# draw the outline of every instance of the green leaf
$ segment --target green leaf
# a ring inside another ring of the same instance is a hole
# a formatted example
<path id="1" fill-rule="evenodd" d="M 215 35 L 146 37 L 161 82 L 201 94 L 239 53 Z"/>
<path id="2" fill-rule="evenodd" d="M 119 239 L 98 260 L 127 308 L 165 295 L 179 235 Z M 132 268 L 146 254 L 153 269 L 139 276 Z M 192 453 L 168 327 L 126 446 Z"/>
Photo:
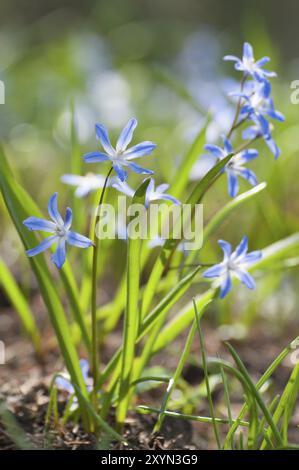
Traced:
<path id="1" fill-rule="evenodd" d="M 0 283 L 14 308 L 19 316 L 25 331 L 31 339 L 34 347 L 38 355 L 42 354 L 41 353 L 41 337 L 32 312 L 29 305 L 26 300 L 22 292 L 17 283 L 4 262 L 0 256 Z"/>
<path id="2" fill-rule="evenodd" d="M 140 271 L 140 261 L 141 245 L 142 239 L 139 237 L 135 238 L 130 232 L 130 228 L 132 223 L 137 220 L 136 215 L 131 217 L 128 227 L 127 267 L 127 282 L 126 307 L 124 321 L 123 344 L 122 348 L 121 367 L 120 382 L 119 397 L 116 415 L 118 429 L 122 430 L 126 416 L 127 411 L 129 404 L 129 393 L 131 376 L 135 355 L 135 343 L 138 332 L 140 319 L 139 310 L 139 293 Z M 145 201 L 146 191 L 149 185 L 150 179 L 146 179 L 139 187 L 136 191 L 133 197 L 132 204 L 140 204 L 145 211 L 144 205 Z"/>

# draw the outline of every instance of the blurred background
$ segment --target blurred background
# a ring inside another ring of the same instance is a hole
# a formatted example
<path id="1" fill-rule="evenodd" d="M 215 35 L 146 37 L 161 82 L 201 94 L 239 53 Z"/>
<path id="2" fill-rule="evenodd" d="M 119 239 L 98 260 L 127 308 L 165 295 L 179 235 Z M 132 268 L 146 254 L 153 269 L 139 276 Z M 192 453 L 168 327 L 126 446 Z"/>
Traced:
<path id="1" fill-rule="evenodd" d="M 155 169 L 159 182 L 171 182 L 175 170 L 210 112 L 214 119 L 207 129 L 206 142 L 217 142 L 221 133 L 230 126 L 234 108 L 226 93 L 237 89 L 239 77 L 230 63 L 222 62 L 225 54 L 241 55 L 244 40 L 253 43 L 256 59 L 268 54 L 272 59 L 268 69 L 277 71 L 278 77 L 273 82 L 273 95 L 276 106 L 286 117 L 286 123 L 276 125 L 274 136 L 283 153 L 277 163 L 263 143 L 258 145 L 261 155 L 252 165 L 260 181 L 268 181 L 268 189 L 223 224 L 205 251 L 204 258 L 215 262 L 221 256 L 215 243 L 220 236 L 236 244 L 245 232 L 250 237 L 250 249 L 261 248 L 298 230 L 299 189 L 298 185 L 299 129 L 299 105 L 291 105 L 291 80 L 299 79 L 298 27 L 299 3 L 291 0 L 280 1 L 198 0 L 138 0 L 32 1 L 2 1 L 0 20 L 0 79 L 5 83 L 5 105 L 0 105 L 0 135 L 4 142 L 9 160 L 20 180 L 44 210 L 49 196 L 58 189 L 61 204 L 67 203 L 74 192 L 60 181 L 60 175 L 71 171 L 70 119 L 72 103 L 75 108 L 78 137 L 82 153 L 96 149 L 97 143 L 94 134 L 94 122 L 101 122 L 109 128 L 114 139 L 129 117 L 136 116 L 140 122 L 135 136 L 136 142 L 143 139 L 157 142 L 158 148 L 154 156 L 149 158 L 147 167 Z M 259 280 L 259 288 L 253 295 L 242 288 L 220 306 L 220 324 L 236 323 L 240 330 L 226 331 L 224 335 L 242 335 L 257 317 L 266 319 L 267 328 L 281 332 L 282 325 L 297 324 L 297 269 L 289 268 L 271 273 Z M 15 231 L 2 205 L 0 232 L 1 255 L 12 271 L 18 273 L 26 261 Z M 206 199 L 204 212 L 206 220 L 229 200 L 224 177 Z M 190 176 L 190 185 L 205 172 L 204 165 L 196 165 Z M 91 169 L 82 166 L 82 174 Z M 116 282 L 111 272 L 110 283 Z M 240 189 L 249 189 L 245 182 Z M 134 177 L 130 177 L 130 183 L 134 186 Z"/>

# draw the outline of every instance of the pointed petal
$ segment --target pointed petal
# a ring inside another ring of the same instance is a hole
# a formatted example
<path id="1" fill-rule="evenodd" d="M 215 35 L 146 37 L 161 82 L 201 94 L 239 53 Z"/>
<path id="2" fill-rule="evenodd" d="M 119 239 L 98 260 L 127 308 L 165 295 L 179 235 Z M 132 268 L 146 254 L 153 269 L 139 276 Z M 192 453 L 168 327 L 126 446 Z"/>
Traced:
<path id="1" fill-rule="evenodd" d="M 63 225 L 63 220 L 59 212 L 57 206 L 57 202 L 58 194 L 56 191 L 50 198 L 48 204 L 48 212 L 53 221 L 59 224 L 59 225 Z"/>
<path id="2" fill-rule="evenodd" d="M 52 244 L 56 242 L 58 238 L 56 235 L 54 235 L 49 237 L 48 237 L 41 242 L 40 244 L 33 248 L 26 251 L 27 255 L 30 257 L 34 256 L 44 251 L 49 248 Z"/>
<path id="3" fill-rule="evenodd" d="M 129 120 L 129 121 L 123 129 L 118 139 L 116 146 L 116 151 L 119 152 L 123 152 L 127 147 L 131 141 L 133 136 L 134 131 L 137 125 L 137 120 L 134 118 Z"/>
<path id="4" fill-rule="evenodd" d="M 254 149 L 246 149 L 248 150 L 244 150 L 240 155 L 240 160 L 238 161 L 242 164 L 252 160 L 256 158 L 258 155 L 258 151 Z"/>
<path id="5" fill-rule="evenodd" d="M 148 155 L 149 154 L 156 148 L 156 144 L 152 142 L 148 141 L 144 141 L 132 147 L 124 152 L 123 155 L 126 160 L 130 160 Z"/>
<path id="6" fill-rule="evenodd" d="M 118 177 L 112 177 L 110 181 L 109 186 L 130 197 L 134 197 L 133 196 L 135 192 L 124 180 L 124 182 L 120 181 Z"/>
<path id="7" fill-rule="evenodd" d="M 262 67 L 263 66 L 270 61 L 270 58 L 266 56 L 262 58 L 257 61 L 256 60 L 256 64 L 258 67 Z"/>
<path id="8" fill-rule="evenodd" d="M 157 200 L 166 200 L 171 202 L 177 205 L 181 204 L 179 200 L 178 200 L 174 197 L 170 195 L 161 193 L 155 192 L 152 198 L 151 199 L 152 201 Z"/>
<path id="9" fill-rule="evenodd" d="M 240 60 L 237 56 L 231 55 L 227 55 L 223 57 L 223 60 L 228 61 L 240 61 Z"/>
<path id="10" fill-rule="evenodd" d="M 235 253 L 237 257 L 240 256 L 245 255 L 246 251 L 247 253 L 248 245 L 248 237 L 244 235 L 240 243 L 237 247 L 235 251 Z"/>
<path id="11" fill-rule="evenodd" d="M 151 170 L 146 169 L 141 167 L 135 163 L 131 162 L 126 165 L 135 172 L 139 174 L 143 174 L 152 175 L 154 172 Z"/>
<path id="12" fill-rule="evenodd" d="M 220 292 L 220 298 L 223 299 L 230 291 L 232 287 L 232 283 L 230 275 L 228 274 L 224 279 L 221 285 Z"/>
<path id="13" fill-rule="evenodd" d="M 219 244 L 221 248 L 224 253 L 225 257 L 227 258 L 231 255 L 232 251 L 232 249 L 231 244 L 223 240 L 218 240 L 218 244 Z"/>
<path id="14" fill-rule="evenodd" d="M 85 384 L 88 380 L 88 376 L 90 368 L 89 365 L 88 361 L 85 359 L 80 359 L 80 366 L 84 380 Z"/>
<path id="15" fill-rule="evenodd" d="M 115 153 L 113 148 L 110 142 L 107 130 L 104 126 L 100 124 L 96 124 L 95 129 L 96 135 L 100 141 L 102 145 L 102 146 L 107 153 L 112 156 Z"/>
<path id="16" fill-rule="evenodd" d="M 128 176 L 127 172 L 121 167 L 123 166 L 114 163 L 113 166 L 114 170 L 116 173 L 119 179 L 123 182 L 127 180 Z"/>
<path id="17" fill-rule="evenodd" d="M 67 234 L 66 239 L 68 244 L 82 248 L 87 248 L 93 245 L 93 242 L 88 238 L 78 233 L 73 231 L 69 231 Z"/>
<path id="18" fill-rule="evenodd" d="M 110 160 L 110 156 L 107 155 L 98 151 L 93 151 L 95 152 L 90 152 L 84 155 L 83 158 L 86 163 L 90 163 L 103 162 Z"/>
<path id="19" fill-rule="evenodd" d="M 237 176 L 231 171 L 227 171 L 228 177 L 228 193 L 231 197 L 235 198 L 238 193 L 239 185 Z"/>
<path id="20" fill-rule="evenodd" d="M 202 273 L 203 277 L 208 278 L 219 277 L 221 274 L 223 270 L 223 265 L 221 264 L 216 264 L 205 271 Z"/>
<path id="21" fill-rule="evenodd" d="M 240 270 L 242 269 L 234 271 L 236 276 L 240 279 L 240 281 L 244 284 L 250 289 L 254 289 L 256 286 L 256 284 L 253 278 L 249 273 L 244 270 Z"/>
<path id="22" fill-rule="evenodd" d="M 258 250 L 256 251 L 254 251 L 246 255 L 242 263 L 247 264 L 251 264 L 261 259 L 262 257 L 262 251 Z"/>
<path id="23" fill-rule="evenodd" d="M 211 144 L 207 144 L 204 146 L 205 150 L 206 150 L 210 152 L 216 157 L 220 159 L 221 159 L 225 156 L 223 150 L 218 146 Z"/>
<path id="24" fill-rule="evenodd" d="M 67 230 L 69 230 L 71 226 L 72 222 L 72 209 L 68 207 L 66 210 L 65 220 L 64 224 L 64 228 Z"/>
<path id="25" fill-rule="evenodd" d="M 169 186 L 169 184 L 163 183 L 165 184 L 161 184 L 156 187 L 156 192 L 163 193 L 167 190 L 168 190 Z"/>
<path id="26" fill-rule="evenodd" d="M 226 153 L 229 154 L 233 152 L 233 148 L 230 142 L 226 137 L 227 136 L 223 136 L 224 148 Z"/>
<path id="27" fill-rule="evenodd" d="M 256 186 L 258 183 L 255 173 L 253 171 L 246 168 L 243 168 L 239 170 L 239 175 L 244 179 L 248 181 L 252 186 Z"/>
<path id="28" fill-rule="evenodd" d="M 252 60 L 254 58 L 253 55 L 253 49 L 250 43 L 246 42 L 245 41 L 243 48 L 243 61 L 244 59 L 248 60 Z"/>
<path id="29" fill-rule="evenodd" d="M 67 379 L 63 377 L 59 376 L 55 378 L 55 383 L 59 390 L 65 391 L 71 395 L 75 392 L 74 388 L 68 379 Z"/>
<path id="30" fill-rule="evenodd" d="M 56 228 L 56 224 L 54 222 L 46 220 L 32 216 L 23 221 L 23 223 L 26 227 L 27 228 L 32 231 L 34 230 L 38 230 L 48 232 L 54 232 Z"/>
<path id="31" fill-rule="evenodd" d="M 61 176 L 61 181 L 66 184 L 73 185 L 71 186 L 76 186 L 81 185 L 84 181 L 85 177 L 80 175 L 70 174 L 65 174 Z"/>
<path id="32" fill-rule="evenodd" d="M 64 237 L 59 237 L 58 240 L 57 247 L 55 253 L 51 255 L 51 258 L 54 263 L 58 269 L 62 268 L 66 258 L 66 241 Z"/>

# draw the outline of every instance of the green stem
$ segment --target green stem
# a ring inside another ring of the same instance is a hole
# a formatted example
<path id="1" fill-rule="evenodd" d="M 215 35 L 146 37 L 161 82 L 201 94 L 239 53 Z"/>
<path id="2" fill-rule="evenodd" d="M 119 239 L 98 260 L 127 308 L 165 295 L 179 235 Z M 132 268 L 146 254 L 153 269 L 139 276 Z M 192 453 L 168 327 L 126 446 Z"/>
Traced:
<path id="1" fill-rule="evenodd" d="M 98 205 L 96 211 L 95 221 L 94 228 L 94 240 L 92 266 L 92 282 L 91 305 L 92 336 L 92 371 L 94 388 L 93 390 L 94 400 L 94 404 L 96 408 L 97 401 L 96 384 L 98 383 L 99 365 L 99 360 L 97 348 L 98 344 L 97 331 L 97 273 L 98 263 L 99 239 L 97 236 L 97 225 L 100 220 L 101 214 L 101 207 L 103 202 L 106 189 L 109 177 L 113 168 L 111 167 L 105 179 L 104 185 L 102 189 Z"/>

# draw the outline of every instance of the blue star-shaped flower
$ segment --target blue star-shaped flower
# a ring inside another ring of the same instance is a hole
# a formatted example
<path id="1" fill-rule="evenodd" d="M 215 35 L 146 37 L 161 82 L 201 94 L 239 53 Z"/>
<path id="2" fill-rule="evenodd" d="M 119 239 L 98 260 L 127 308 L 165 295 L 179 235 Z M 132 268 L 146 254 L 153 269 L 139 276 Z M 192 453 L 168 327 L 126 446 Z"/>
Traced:
<path id="1" fill-rule="evenodd" d="M 255 289 L 255 282 L 252 276 L 247 271 L 249 265 L 257 261 L 262 257 L 262 251 L 254 251 L 248 254 L 247 252 L 248 248 L 248 240 L 246 236 L 244 236 L 234 252 L 232 252 L 231 244 L 223 240 L 219 240 L 218 242 L 224 254 L 224 257 L 222 262 L 213 266 L 204 272 L 203 275 L 206 278 L 219 278 L 217 284 L 220 285 L 220 298 L 224 298 L 228 294 L 232 287 L 232 277 L 235 276 L 250 289 Z"/>
<path id="2" fill-rule="evenodd" d="M 50 198 L 48 204 L 48 212 L 52 220 L 51 221 L 35 217 L 28 217 L 23 223 L 29 230 L 34 231 L 34 230 L 47 232 L 54 234 L 44 239 L 37 247 L 31 249 L 26 252 L 29 257 L 34 256 L 44 251 L 56 243 L 57 247 L 55 252 L 51 257 L 57 268 L 61 268 L 65 262 L 66 256 L 66 244 L 72 245 L 81 248 L 87 248 L 93 245 L 92 241 L 86 237 L 70 230 L 72 222 L 72 210 L 69 208 L 66 209 L 65 219 L 63 219 L 57 208 L 57 200 L 58 194 L 56 191 Z"/>
<path id="3" fill-rule="evenodd" d="M 127 148 L 132 139 L 134 131 L 137 125 L 137 120 L 132 118 L 123 129 L 117 141 L 115 148 L 111 145 L 106 128 L 100 124 L 96 124 L 95 128 L 97 137 L 100 141 L 106 153 L 103 153 L 98 151 L 87 153 L 84 157 L 85 162 L 89 163 L 110 161 L 117 175 L 121 181 L 125 181 L 128 177 L 127 173 L 123 167 L 127 167 L 137 173 L 150 175 L 154 173 L 150 170 L 147 170 L 132 162 L 133 159 L 139 158 L 149 154 L 157 147 L 153 142 L 147 141 L 142 142 L 128 149 Z"/>
<path id="4" fill-rule="evenodd" d="M 255 78 L 272 77 L 276 76 L 276 73 L 263 69 L 264 65 L 270 61 L 270 57 L 264 57 L 257 61 L 255 61 L 252 46 L 247 42 L 245 42 L 243 48 L 243 55 L 242 59 L 239 58 L 233 55 L 226 55 L 223 60 L 230 61 L 234 61 L 236 70 L 244 72 L 245 75 L 249 75 Z"/>
<path id="5" fill-rule="evenodd" d="M 254 149 L 246 149 L 235 155 L 232 158 L 225 167 L 223 171 L 227 174 L 228 178 L 228 193 L 231 197 L 235 197 L 238 193 L 239 188 L 238 179 L 239 176 L 246 180 L 253 186 L 257 185 L 257 180 L 256 176 L 253 171 L 250 170 L 244 166 L 246 163 L 254 159 L 258 156 L 258 151 Z M 231 144 L 227 138 L 223 136 L 224 147 L 223 149 L 218 146 L 209 144 L 205 145 L 205 149 L 212 153 L 215 157 L 221 160 L 233 152 L 233 148 Z"/>
<path id="6" fill-rule="evenodd" d="M 154 178 L 151 178 L 146 191 L 145 198 L 145 207 L 148 208 L 151 202 L 161 200 L 166 200 L 170 201 L 175 204 L 180 204 L 180 202 L 174 197 L 164 192 L 169 188 L 169 184 L 160 184 L 155 189 L 155 183 Z M 122 193 L 132 198 L 135 192 L 126 182 L 120 182 L 118 179 L 112 178 L 109 185 L 117 190 Z"/>

